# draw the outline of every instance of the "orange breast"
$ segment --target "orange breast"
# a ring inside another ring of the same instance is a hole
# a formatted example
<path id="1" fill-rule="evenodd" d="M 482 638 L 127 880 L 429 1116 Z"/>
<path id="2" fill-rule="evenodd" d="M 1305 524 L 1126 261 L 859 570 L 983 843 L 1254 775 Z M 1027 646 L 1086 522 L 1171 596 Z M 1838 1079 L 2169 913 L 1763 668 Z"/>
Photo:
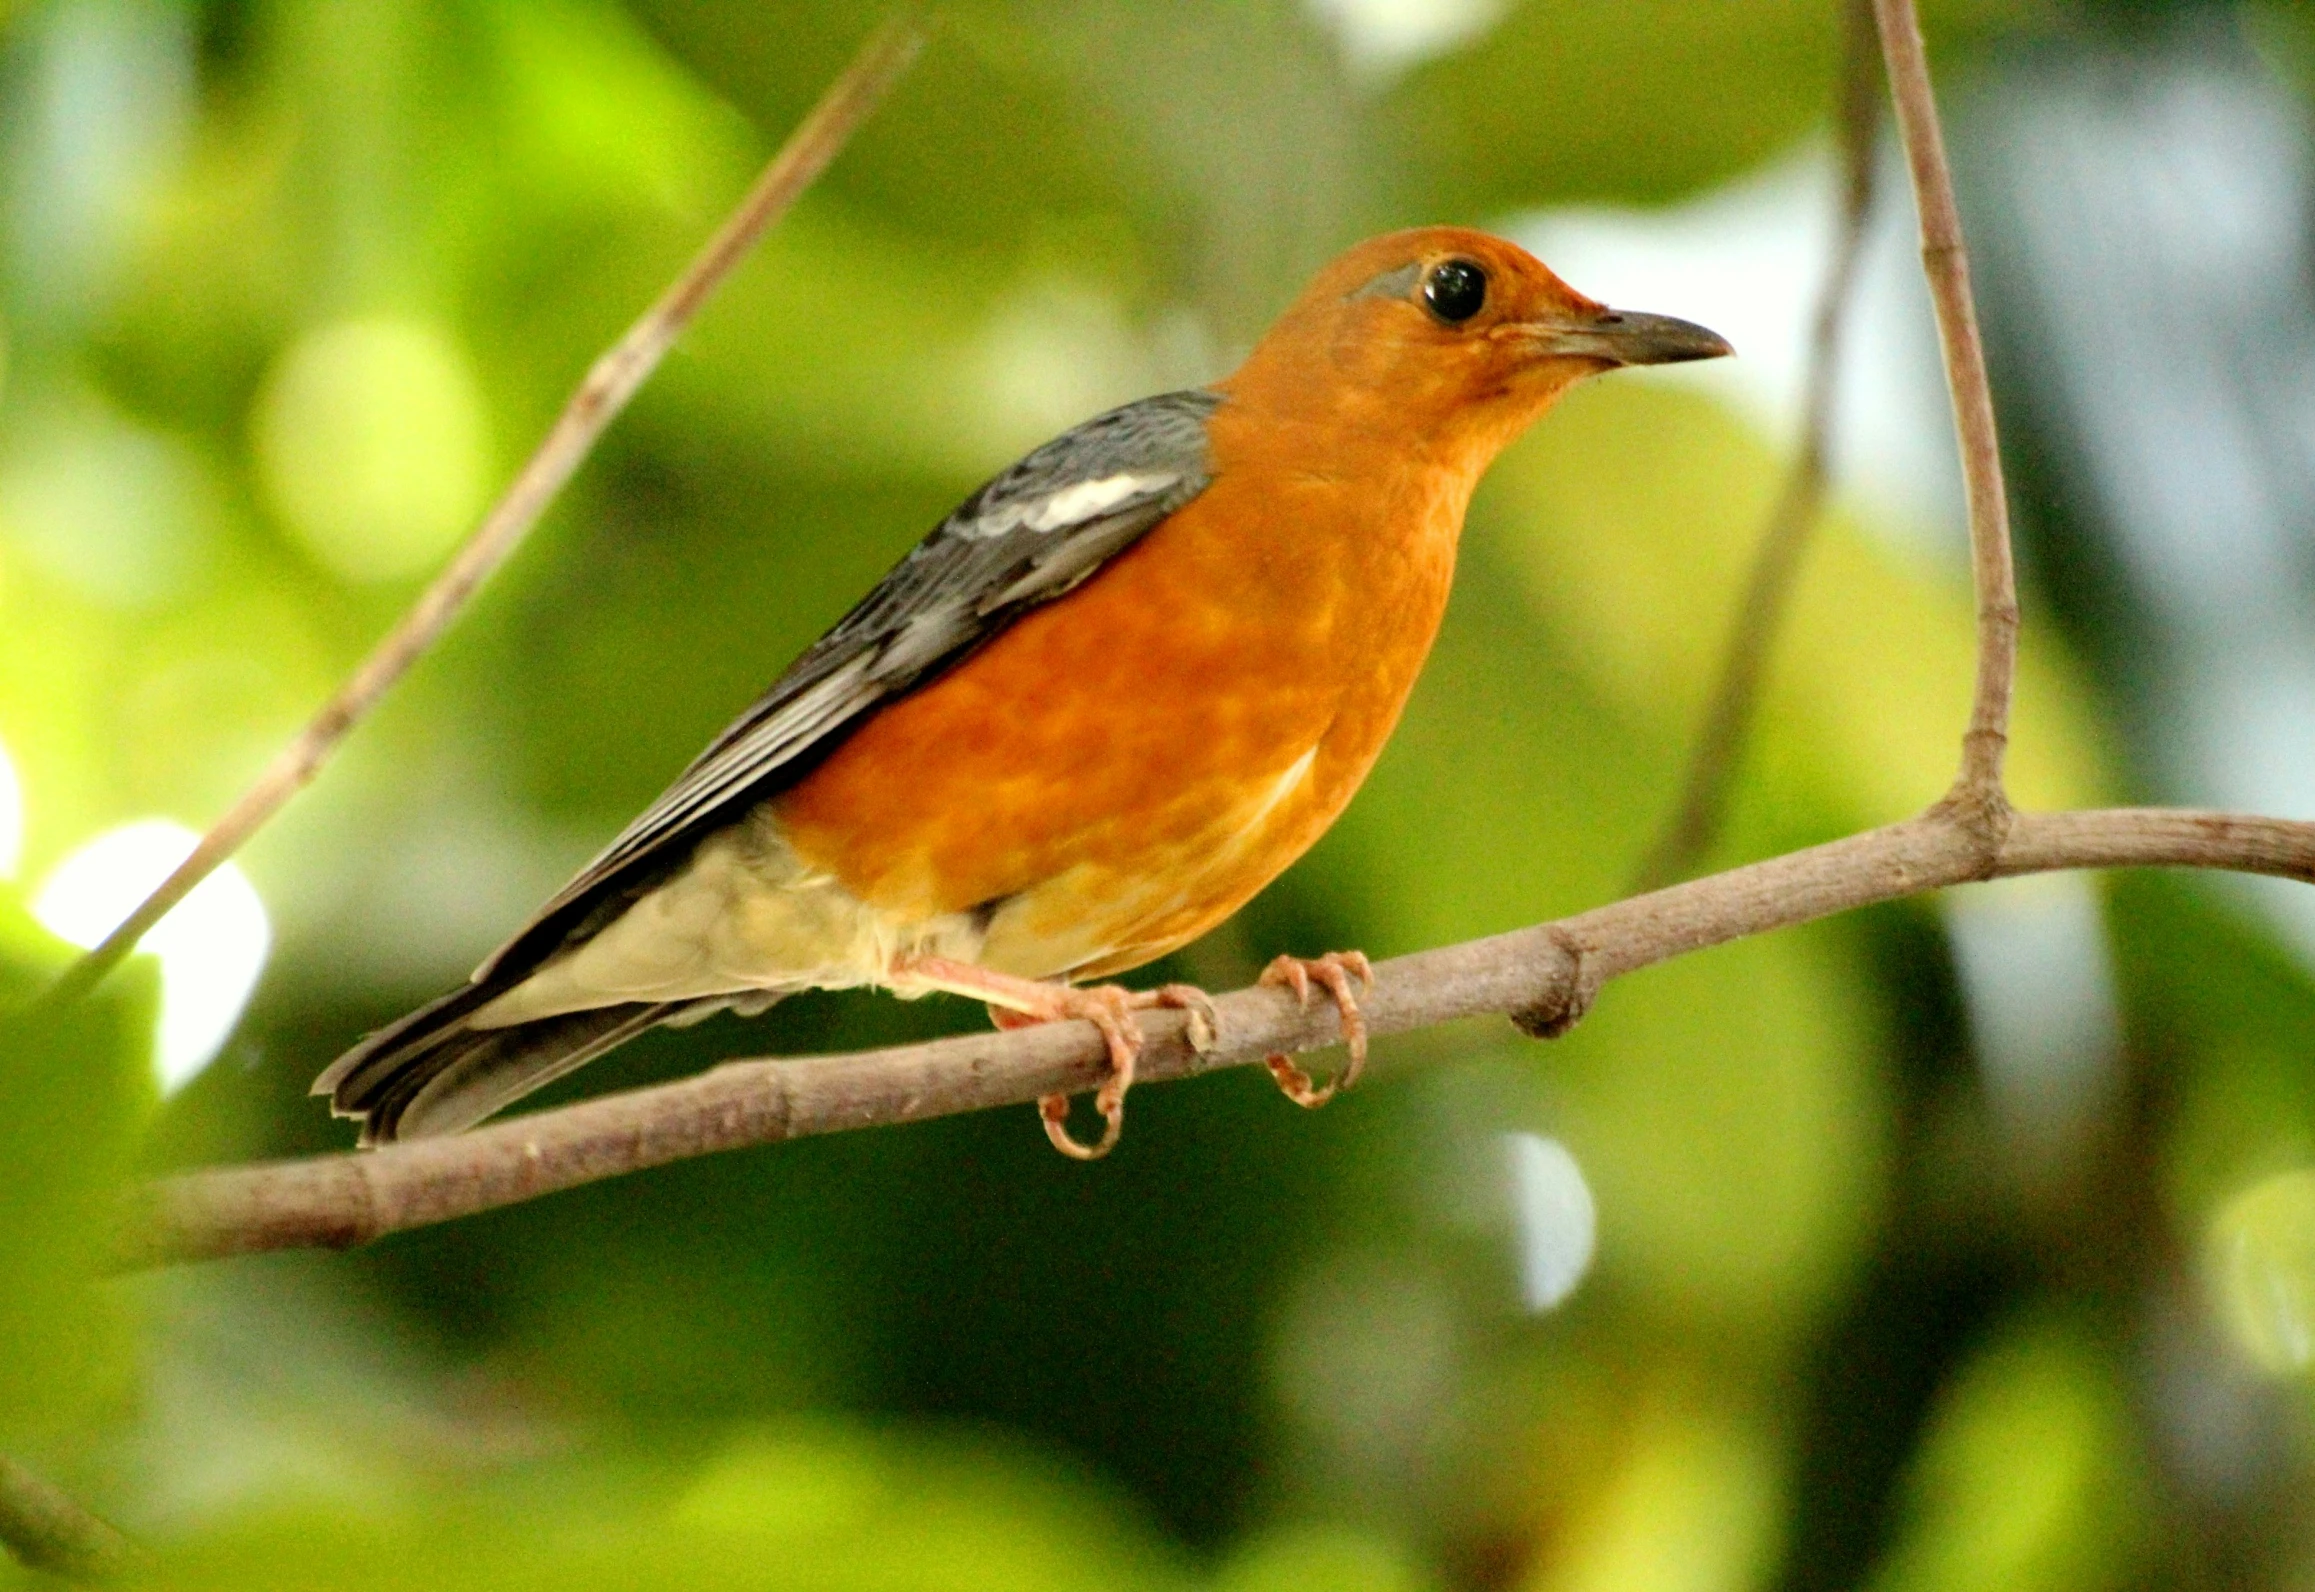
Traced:
<path id="1" fill-rule="evenodd" d="M 1216 482 L 1069 596 L 1025 616 L 968 660 L 878 713 L 775 807 L 798 854 L 903 923 L 1005 902 L 1004 969 L 1036 976 L 1117 971 L 1164 954 L 1225 918 L 1311 845 L 1348 803 L 1394 726 L 1443 614 L 1469 482 L 1462 471 L 1410 470 L 1356 485 L 1295 470 L 1231 465 L 1226 407 L 1215 419 Z"/>

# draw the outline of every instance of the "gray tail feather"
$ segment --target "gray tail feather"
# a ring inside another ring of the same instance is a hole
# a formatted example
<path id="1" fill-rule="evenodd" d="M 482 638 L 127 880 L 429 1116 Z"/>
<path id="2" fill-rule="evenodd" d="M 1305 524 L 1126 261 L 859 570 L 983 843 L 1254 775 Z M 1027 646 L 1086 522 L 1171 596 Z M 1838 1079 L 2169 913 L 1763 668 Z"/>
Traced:
<path id="1" fill-rule="evenodd" d="M 429 1003 L 355 1045 L 318 1078 L 312 1092 L 329 1095 L 335 1113 L 361 1119 L 363 1146 L 459 1132 L 653 1026 L 683 1013 L 691 1003 L 627 1003 L 543 1018 L 506 1027 L 476 1028 L 467 1021 L 474 1010 L 499 992 L 495 988 L 471 984 Z"/>

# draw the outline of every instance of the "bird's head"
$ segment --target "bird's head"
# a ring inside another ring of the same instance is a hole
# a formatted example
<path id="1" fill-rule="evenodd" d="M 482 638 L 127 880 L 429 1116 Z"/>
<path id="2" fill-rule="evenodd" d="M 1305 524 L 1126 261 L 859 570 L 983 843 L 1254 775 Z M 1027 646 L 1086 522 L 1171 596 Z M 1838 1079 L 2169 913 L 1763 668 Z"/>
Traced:
<path id="1" fill-rule="evenodd" d="M 1612 309 L 1571 288 L 1528 252 L 1503 239 L 1463 228 L 1431 227 L 1388 234 L 1360 243 L 1326 267 L 1222 387 L 1234 398 L 1379 429 L 1486 461 L 1575 381 L 1616 367 L 1714 359 L 1733 352 L 1727 341 L 1700 325 L 1663 315 Z"/>

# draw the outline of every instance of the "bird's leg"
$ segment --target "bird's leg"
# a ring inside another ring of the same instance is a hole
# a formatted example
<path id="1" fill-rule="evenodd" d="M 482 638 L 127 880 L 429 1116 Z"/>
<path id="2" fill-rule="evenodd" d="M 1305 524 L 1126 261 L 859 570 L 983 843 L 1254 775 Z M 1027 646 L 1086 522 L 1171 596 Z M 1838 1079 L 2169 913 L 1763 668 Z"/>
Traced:
<path id="1" fill-rule="evenodd" d="M 1172 983 L 1151 991 L 1136 991 L 1112 984 L 1080 988 L 1018 977 L 944 958 L 909 956 L 896 959 L 891 970 L 897 979 L 984 1000 L 996 1027 L 1007 1030 L 1045 1022 L 1075 1019 L 1088 1021 L 1102 1034 L 1112 1067 L 1095 1096 L 1106 1127 L 1100 1140 L 1088 1147 L 1068 1132 L 1069 1097 L 1065 1092 L 1042 1097 L 1037 1104 L 1049 1139 L 1063 1154 L 1079 1160 L 1099 1159 L 1110 1151 L 1121 1137 L 1124 1096 L 1132 1084 L 1144 1040 L 1131 1015 L 1136 1009 L 1177 1008 L 1189 1013 L 1185 1038 L 1200 1053 L 1214 1044 L 1219 1019 L 1210 996 L 1193 986 Z"/>
<path id="2" fill-rule="evenodd" d="M 1315 983 L 1331 997 L 1338 1009 L 1349 1060 L 1341 1071 L 1321 1087 L 1285 1053 L 1267 1055 L 1266 1064 L 1282 1092 L 1296 1104 L 1312 1110 L 1325 1104 L 1341 1089 L 1352 1087 L 1361 1075 L 1368 1051 L 1368 1029 L 1351 985 L 1355 978 L 1360 992 L 1371 991 L 1374 979 L 1370 961 L 1362 952 L 1333 952 L 1311 960 L 1283 954 L 1272 960 L 1259 979 L 1260 984 L 1289 989 L 1305 1009 L 1310 1005 Z"/>

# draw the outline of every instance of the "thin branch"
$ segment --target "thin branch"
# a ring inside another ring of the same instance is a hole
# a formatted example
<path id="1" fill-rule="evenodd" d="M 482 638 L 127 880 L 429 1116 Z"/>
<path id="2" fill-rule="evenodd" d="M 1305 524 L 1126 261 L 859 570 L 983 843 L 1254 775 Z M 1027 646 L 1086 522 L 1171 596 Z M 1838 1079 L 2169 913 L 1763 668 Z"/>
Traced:
<path id="1" fill-rule="evenodd" d="M 731 215 L 670 287 L 591 368 L 536 451 L 450 563 L 330 700 L 201 839 L 187 859 L 103 941 L 75 962 L 39 999 L 49 1006 L 71 1001 L 95 986 L 171 908 L 244 844 L 308 782 L 408 669 L 440 639 L 482 585 L 518 547 L 599 439 L 716 289 L 771 225 L 783 216 L 836 156 L 918 55 L 927 33 L 913 6 L 888 21 L 872 35 L 778 152 Z"/>
<path id="2" fill-rule="evenodd" d="M 733 1061 L 695 1077 L 508 1120 L 464 1134 L 359 1152 L 181 1174 L 136 1190 L 115 1251 L 118 1265 L 132 1268 L 291 1248 L 344 1247 L 680 1159 L 844 1130 L 919 1121 L 1093 1088 L 1106 1068 L 1105 1046 L 1088 1023 L 1070 1022 L 846 1055 Z M 2315 823 L 2157 808 L 2017 816 L 1991 859 L 1966 816 L 1943 804 L 1919 818 L 1612 904 L 1565 920 L 1381 963 L 1363 1008 L 1372 1033 L 1389 1034 L 1483 1014 L 1510 1014 L 1531 1032 L 1559 1032 L 1581 1016 L 1604 981 L 1712 945 L 1875 903 L 1977 879 L 2057 869 L 2126 866 L 2225 868 L 2315 881 Z M 1216 1043 L 1202 1055 L 1188 1048 L 1178 1012 L 1143 1019 L 1149 1046 L 1138 1073 L 1143 1083 L 1182 1078 L 1339 1042 L 1338 1017 L 1326 1002 L 1305 1010 L 1281 990 L 1257 986 L 1219 999 Z"/>
<path id="3" fill-rule="evenodd" d="M 1765 524 L 1720 674 L 1707 706 L 1680 800 L 1635 879 L 1634 890 L 1652 889 L 1688 875 L 1702 858 L 1721 826 L 1742 751 L 1759 699 L 1766 664 L 1826 493 L 1835 395 L 1845 327 L 1873 200 L 1880 81 L 1871 0 L 1847 0 L 1843 8 L 1843 55 L 1838 112 L 1841 183 L 1839 211 L 1812 324 L 1799 452 Z"/>
<path id="4" fill-rule="evenodd" d="M 0 1454 L 0 1541 L 25 1566 L 73 1581 L 94 1582 L 116 1578 L 134 1567 L 142 1557 L 137 1548 L 113 1527 L 84 1508 L 62 1490 L 9 1457 Z"/>
<path id="5" fill-rule="evenodd" d="M 1959 773 L 1948 798 L 1982 833 L 1989 847 L 1997 842 L 2009 811 L 2002 777 L 2014 680 L 2019 619 L 2007 508 L 1995 418 L 1956 201 L 1913 0 L 1875 0 L 1884 56 L 1916 199 L 1924 271 L 1935 306 L 1966 487 L 1977 608 L 1978 658 L 1974 700 Z"/>

